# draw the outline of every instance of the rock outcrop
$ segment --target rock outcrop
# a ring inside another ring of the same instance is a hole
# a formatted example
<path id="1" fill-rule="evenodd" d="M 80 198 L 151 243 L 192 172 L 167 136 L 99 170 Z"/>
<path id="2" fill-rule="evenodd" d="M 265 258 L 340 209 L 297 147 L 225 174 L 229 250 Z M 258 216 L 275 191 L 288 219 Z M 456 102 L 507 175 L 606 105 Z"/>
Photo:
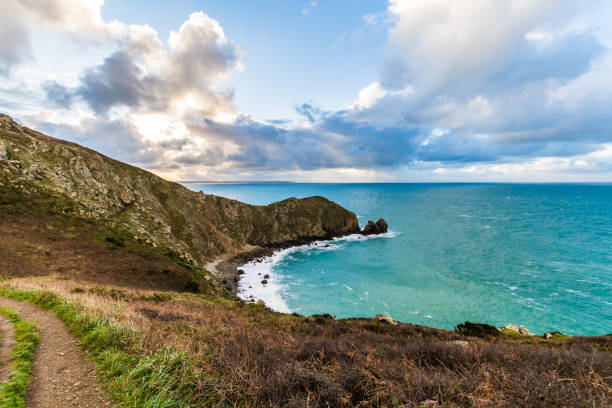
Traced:
<path id="1" fill-rule="evenodd" d="M 361 234 L 366 235 L 371 235 L 385 233 L 388 231 L 388 225 L 386 221 L 382 218 L 381 218 L 375 223 L 371 220 L 369 220 L 367 224 L 361 232 Z"/>
<path id="2" fill-rule="evenodd" d="M 521 325 L 520 327 L 515 324 L 511 323 L 500 329 L 503 329 L 519 334 L 523 336 L 534 336 L 534 334 L 530 333 L 528 329 L 525 326 Z"/>
<path id="3" fill-rule="evenodd" d="M 398 322 L 388 315 L 384 315 L 380 314 L 375 316 L 375 319 L 383 323 L 395 326 L 398 325 Z"/>
<path id="4" fill-rule="evenodd" d="M 256 206 L 225 198 L 192 191 L 179 184 L 167 181 L 148 172 L 115 160 L 76 144 L 50 137 L 20 125 L 5 115 L 0 115 L 0 202 L 22 205 L 40 196 L 46 197 L 44 204 L 61 213 L 90 220 L 122 236 L 157 249 L 184 263 L 200 268 L 216 257 L 223 254 L 232 255 L 254 247 L 272 247 L 323 239 L 359 232 L 359 225 L 355 214 L 322 197 L 292 198 L 265 206 Z"/>

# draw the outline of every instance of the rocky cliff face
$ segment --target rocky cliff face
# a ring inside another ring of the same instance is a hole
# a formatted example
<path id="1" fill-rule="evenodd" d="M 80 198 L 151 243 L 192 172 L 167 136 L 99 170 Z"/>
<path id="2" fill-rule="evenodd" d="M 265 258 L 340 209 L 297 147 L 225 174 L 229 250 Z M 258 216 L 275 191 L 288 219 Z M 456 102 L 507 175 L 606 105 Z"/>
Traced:
<path id="1" fill-rule="evenodd" d="M 103 224 L 109 229 L 122 232 L 141 243 L 167 252 L 184 262 L 199 268 L 218 255 L 238 253 L 253 246 L 273 246 L 358 232 L 359 227 L 355 214 L 322 197 L 299 199 L 292 198 L 266 206 L 255 206 L 224 198 L 191 191 L 178 184 L 166 181 L 148 172 L 114 160 L 82 146 L 53 138 L 19 125 L 8 116 L 0 115 L 0 199 L 16 192 L 26 197 L 41 192 L 59 199 L 56 210 Z"/>

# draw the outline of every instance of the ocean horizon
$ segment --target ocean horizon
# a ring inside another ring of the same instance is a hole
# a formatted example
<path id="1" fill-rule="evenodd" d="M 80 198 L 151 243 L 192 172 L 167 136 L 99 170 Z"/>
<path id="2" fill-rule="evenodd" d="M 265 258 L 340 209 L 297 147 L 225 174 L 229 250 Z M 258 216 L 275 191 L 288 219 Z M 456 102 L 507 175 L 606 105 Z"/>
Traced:
<path id="1" fill-rule="evenodd" d="M 350 236 L 282 250 L 262 261 L 246 264 L 238 295 L 244 299 L 261 299 L 274 310 L 305 315 L 327 313 L 340 317 L 367 317 L 385 313 L 400 321 L 448 329 L 465 320 L 502 326 L 512 323 L 526 326 L 532 333 L 542 333 L 555 330 L 574 335 L 592 335 L 612 333 L 612 183 L 302 183 L 250 184 L 187 184 L 188 188 L 263 206 L 290 197 L 324 196 L 355 212 L 362 227 L 370 219 L 385 218 L 389 224 L 389 233 L 374 237 Z M 264 286 L 260 282 L 267 273 L 270 277 Z"/>

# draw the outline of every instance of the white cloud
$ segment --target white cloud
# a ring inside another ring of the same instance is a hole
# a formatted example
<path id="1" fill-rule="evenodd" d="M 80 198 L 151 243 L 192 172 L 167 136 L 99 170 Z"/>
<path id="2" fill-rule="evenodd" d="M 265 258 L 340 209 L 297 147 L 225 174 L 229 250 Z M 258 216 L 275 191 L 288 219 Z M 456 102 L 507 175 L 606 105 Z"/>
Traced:
<path id="1" fill-rule="evenodd" d="M 336 111 L 324 111 L 309 103 L 298 106 L 301 121 L 263 121 L 235 112 L 233 90 L 221 86 L 241 65 L 239 47 L 227 39 L 220 24 L 202 12 L 194 13 L 163 42 L 153 27 L 102 20 L 102 1 L 58 0 L 7 0 L 0 18 L 0 34 L 11 40 L 0 44 L 0 104 L 32 126 L 87 145 L 105 153 L 175 178 L 259 178 L 354 181 L 365 180 L 529 180 L 600 178 L 611 173 L 609 114 L 612 109 L 612 35 L 594 26 L 602 11 L 576 2 L 511 0 L 391 0 L 387 11 L 363 17 L 367 24 L 389 29 L 389 58 L 383 63 L 381 77 L 357 92 L 355 101 Z M 304 3 L 305 15 L 313 11 L 317 2 Z M 62 48 L 62 60 L 55 54 Z"/>
<path id="2" fill-rule="evenodd" d="M 356 102 L 350 106 L 355 109 L 365 109 L 370 108 L 377 102 L 382 98 L 387 95 L 388 91 L 383 88 L 379 82 L 375 82 L 363 88 L 359 93 L 358 97 Z"/>

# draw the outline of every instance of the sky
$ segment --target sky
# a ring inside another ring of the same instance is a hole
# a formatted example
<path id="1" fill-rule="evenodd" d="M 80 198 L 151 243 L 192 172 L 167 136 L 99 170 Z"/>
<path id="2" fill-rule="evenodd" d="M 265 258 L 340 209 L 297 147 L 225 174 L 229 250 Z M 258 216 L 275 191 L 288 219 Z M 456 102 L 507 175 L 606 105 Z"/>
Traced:
<path id="1" fill-rule="evenodd" d="M 0 110 L 23 124 L 56 137 L 76 142 L 114 158 L 142 167 L 170 180 L 286 180 L 310 182 L 611 182 L 612 174 L 612 3 L 604 1 L 550 0 L 269 0 L 265 1 L 143 0 L 3 0 L 0 30 Z"/>

